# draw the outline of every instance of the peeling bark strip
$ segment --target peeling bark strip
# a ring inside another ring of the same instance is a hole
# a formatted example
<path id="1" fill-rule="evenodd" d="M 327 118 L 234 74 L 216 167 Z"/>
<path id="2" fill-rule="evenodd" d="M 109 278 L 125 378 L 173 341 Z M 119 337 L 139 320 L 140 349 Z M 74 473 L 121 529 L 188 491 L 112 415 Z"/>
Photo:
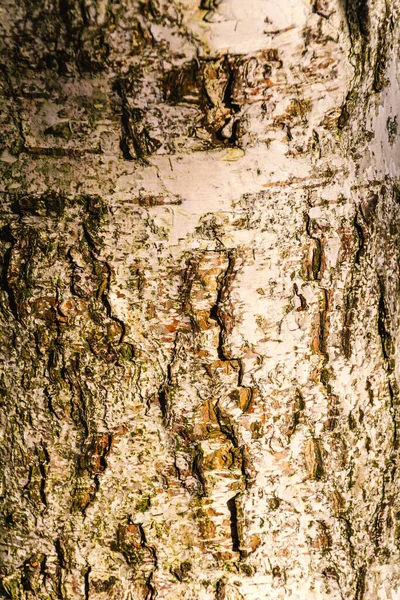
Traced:
<path id="1" fill-rule="evenodd" d="M 399 71 L 400 16 L 398 3 L 385 0 L 248 0 L 34 0 L 8 0 L 0 19 L 0 597 L 12 600 L 287 600 L 392 600 L 400 596 L 399 389 L 400 262 Z"/>

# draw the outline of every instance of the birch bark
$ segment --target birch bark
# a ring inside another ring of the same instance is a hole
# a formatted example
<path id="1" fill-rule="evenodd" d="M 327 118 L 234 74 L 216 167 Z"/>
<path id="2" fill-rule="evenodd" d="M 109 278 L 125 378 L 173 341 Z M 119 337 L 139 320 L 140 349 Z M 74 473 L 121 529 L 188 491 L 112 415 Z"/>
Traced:
<path id="1" fill-rule="evenodd" d="M 208 600 L 313 599 L 394 600 L 400 598 L 399 396 L 400 244 L 399 122 L 399 5 L 397 0 L 315 0 L 119 0 L 3 0 L 1 10 L 1 250 L 0 329 L 1 351 L 1 536 L 0 597 L 16 600 Z"/>

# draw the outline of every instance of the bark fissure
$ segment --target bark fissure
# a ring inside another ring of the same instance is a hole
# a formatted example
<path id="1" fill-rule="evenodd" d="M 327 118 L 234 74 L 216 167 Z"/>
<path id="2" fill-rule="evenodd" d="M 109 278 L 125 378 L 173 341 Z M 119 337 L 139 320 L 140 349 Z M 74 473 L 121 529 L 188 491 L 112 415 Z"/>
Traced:
<path id="1" fill-rule="evenodd" d="M 16 321 L 20 321 L 20 317 L 18 311 L 18 305 L 12 285 L 10 284 L 8 274 L 11 267 L 12 256 L 13 248 L 16 243 L 16 239 L 11 236 L 7 236 L 11 241 L 11 246 L 5 253 L 3 257 L 2 280 L 2 286 L 7 294 L 9 302 L 9 306 L 10 310 Z"/>
<path id="2" fill-rule="evenodd" d="M 235 276 L 235 264 L 236 256 L 234 251 L 228 251 L 227 256 L 228 264 L 225 272 L 217 279 L 218 283 L 217 296 L 215 305 L 211 309 L 210 314 L 210 318 L 216 320 L 220 328 L 219 338 L 217 350 L 220 360 L 224 361 L 235 360 L 234 358 L 228 357 L 229 351 L 226 350 L 227 338 L 232 327 L 233 315 L 230 314 L 231 305 L 229 301 L 229 296 L 231 289 L 232 282 Z"/>
<path id="3" fill-rule="evenodd" d="M 227 504 L 230 515 L 230 523 L 232 543 L 232 549 L 235 553 L 240 551 L 240 542 L 239 531 L 238 516 L 237 499 L 237 495 L 228 501 Z"/>

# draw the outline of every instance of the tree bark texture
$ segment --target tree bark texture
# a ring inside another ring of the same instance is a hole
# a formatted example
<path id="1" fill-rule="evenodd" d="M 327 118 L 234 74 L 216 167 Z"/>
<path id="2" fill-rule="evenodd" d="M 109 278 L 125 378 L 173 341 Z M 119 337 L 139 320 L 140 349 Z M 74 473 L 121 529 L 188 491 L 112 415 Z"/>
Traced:
<path id="1" fill-rule="evenodd" d="M 0 455 L 1 536 L 0 597 L 15 600 L 241 600 L 282 599 L 395 600 L 400 598 L 399 381 L 400 268 L 399 1 L 393 0 L 1 0 L 1 76 L 0 339 L 1 353 L 0 406 L 2 433 Z"/>

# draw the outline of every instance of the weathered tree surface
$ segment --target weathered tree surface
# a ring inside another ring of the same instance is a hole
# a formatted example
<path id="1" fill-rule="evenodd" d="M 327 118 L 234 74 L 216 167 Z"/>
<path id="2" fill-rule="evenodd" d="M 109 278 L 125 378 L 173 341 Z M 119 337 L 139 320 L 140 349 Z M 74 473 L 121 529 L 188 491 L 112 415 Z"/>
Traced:
<path id="1" fill-rule="evenodd" d="M 0 335 L 1 357 L 0 400 L 2 432 L 0 460 L 1 530 L 0 597 L 15 600 L 125 600 L 400 599 L 399 327 L 400 323 L 400 105 L 399 0 L 228 0 L 1 0 L 1 82 Z"/>

